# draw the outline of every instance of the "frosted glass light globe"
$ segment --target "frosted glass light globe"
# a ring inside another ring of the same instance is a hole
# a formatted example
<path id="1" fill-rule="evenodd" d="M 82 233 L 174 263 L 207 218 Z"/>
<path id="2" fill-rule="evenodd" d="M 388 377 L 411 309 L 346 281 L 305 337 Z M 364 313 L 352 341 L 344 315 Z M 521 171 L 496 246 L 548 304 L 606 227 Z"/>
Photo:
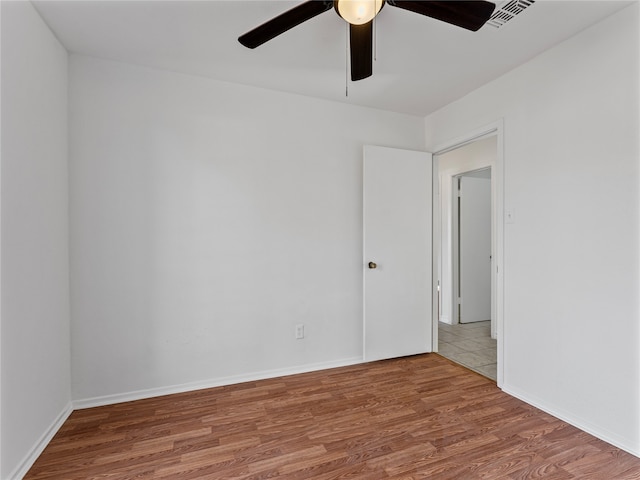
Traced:
<path id="1" fill-rule="evenodd" d="M 341 17 L 349 23 L 355 25 L 361 25 L 370 22 L 378 13 L 382 7 L 383 0 L 336 0 L 336 9 Z"/>

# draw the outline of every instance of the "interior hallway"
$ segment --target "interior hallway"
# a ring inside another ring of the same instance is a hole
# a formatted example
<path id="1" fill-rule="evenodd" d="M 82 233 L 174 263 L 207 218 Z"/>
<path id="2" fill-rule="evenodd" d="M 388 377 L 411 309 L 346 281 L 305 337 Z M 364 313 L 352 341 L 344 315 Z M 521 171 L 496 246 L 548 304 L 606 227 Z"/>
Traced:
<path id="1" fill-rule="evenodd" d="M 491 330 L 490 321 L 478 322 L 452 325 L 440 322 L 438 336 L 438 353 L 451 360 L 496 381 L 497 377 L 497 341 L 491 338 Z"/>

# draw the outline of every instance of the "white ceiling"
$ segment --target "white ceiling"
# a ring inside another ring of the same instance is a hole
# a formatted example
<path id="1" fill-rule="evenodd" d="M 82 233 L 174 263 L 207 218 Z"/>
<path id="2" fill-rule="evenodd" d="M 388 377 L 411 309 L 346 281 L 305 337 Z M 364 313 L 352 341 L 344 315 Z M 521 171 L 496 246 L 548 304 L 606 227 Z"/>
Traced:
<path id="1" fill-rule="evenodd" d="M 410 12 L 387 6 L 381 12 L 377 20 L 377 59 L 372 77 L 358 82 L 348 82 L 348 97 L 345 96 L 346 72 L 346 23 L 331 10 L 289 31 L 252 51 L 237 43 L 238 36 L 301 2 L 264 0 L 196 1 L 82 1 L 41 0 L 33 2 L 43 18 L 66 48 L 71 52 L 190 74 L 387 110 L 424 116 L 432 112 L 532 58 L 543 51 L 630 4 L 630 1 L 575 1 L 539 0 L 509 23 L 498 29 L 487 25 L 474 33 Z"/>

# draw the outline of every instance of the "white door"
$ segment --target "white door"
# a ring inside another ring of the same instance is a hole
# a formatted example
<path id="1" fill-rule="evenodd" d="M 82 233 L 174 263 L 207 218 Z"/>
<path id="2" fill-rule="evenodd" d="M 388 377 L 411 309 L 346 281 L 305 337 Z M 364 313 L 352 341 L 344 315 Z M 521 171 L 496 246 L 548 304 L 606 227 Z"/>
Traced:
<path id="1" fill-rule="evenodd" d="M 432 154 L 373 146 L 364 146 L 364 197 L 363 201 L 364 229 L 364 359 L 368 361 L 431 352 L 432 257 Z"/>
<path id="2" fill-rule="evenodd" d="M 460 282 L 459 286 L 460 310 L 459 318 L 461 323 L 467 323 L 487 320 L 491 320 L 491 180 L 487 178 L 478 178 L 464 176 L 460 178 L 460 209 L 459 220 Z"/>

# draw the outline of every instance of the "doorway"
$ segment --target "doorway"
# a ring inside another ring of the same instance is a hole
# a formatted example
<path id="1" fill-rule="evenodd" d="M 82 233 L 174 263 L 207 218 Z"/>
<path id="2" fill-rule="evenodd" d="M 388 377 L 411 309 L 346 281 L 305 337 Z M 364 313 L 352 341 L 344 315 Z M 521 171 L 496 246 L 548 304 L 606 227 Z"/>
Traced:
<path id="1" fill-rule="evenodd" d="M 434 327 L 438 340 L 434 344 L 434 350 L 444 356 L 500 383 L 499 355 L 498 296 L 498 265 L 496 251 L 501 244 L 497 235 L 499 223 L 496 213 L 498 209 L 497 179 L 501 178 L 501 153 L 498 148 L 501 132 L 498 127 L 484 134 L 440 150 L 435 157 L 436 179 L 434 178 L 435 199 L 438 206 L 434 205 L 438 242 L 434 250 L 438 290 L 438 310 Z M 465 186 L 467 191 L 467 197 L 483 192 L 484 199 L 468 198 L 465 204 Z M 481 242 L 478 236 L 479 228 L 485 237 Z M 471 220 L 470 224 L 465 224 L 465 220 Z"/>

